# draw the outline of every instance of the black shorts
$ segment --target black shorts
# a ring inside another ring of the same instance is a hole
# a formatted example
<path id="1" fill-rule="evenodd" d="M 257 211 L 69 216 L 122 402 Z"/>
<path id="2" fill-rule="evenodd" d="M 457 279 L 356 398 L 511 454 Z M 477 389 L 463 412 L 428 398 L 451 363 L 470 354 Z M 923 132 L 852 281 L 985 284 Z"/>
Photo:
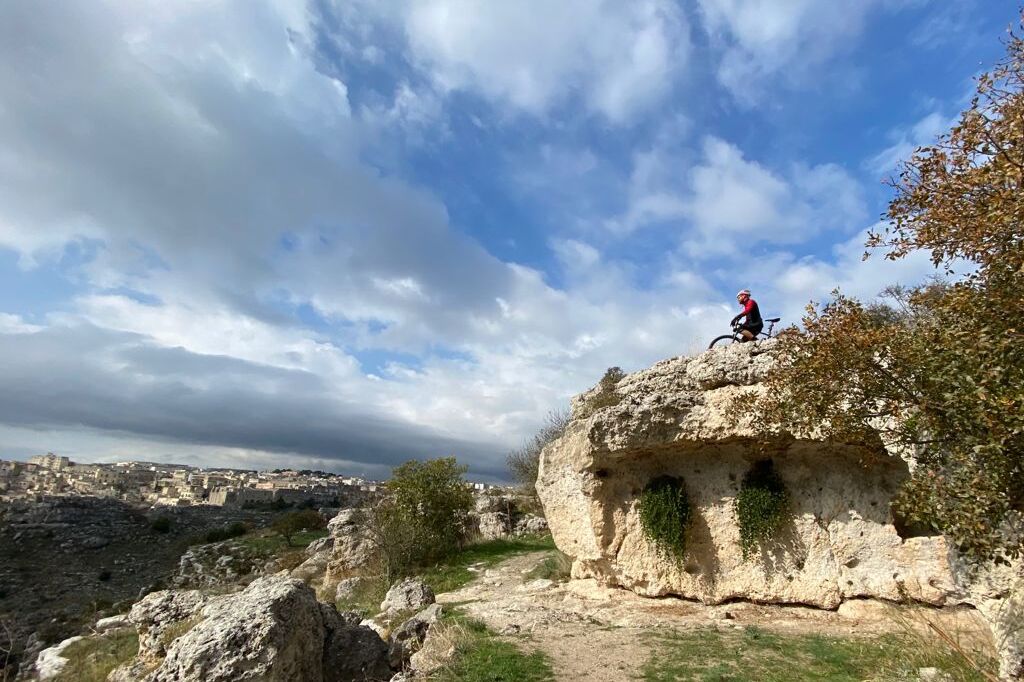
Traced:
<path id="1" fill-rule="evenodd" d="M 740 325 L 741 330 L 749 330 L 755 338 L 762 331 L 764 326 L 763 322 L 759 322 L 754 324 L 744 323 Z"/>

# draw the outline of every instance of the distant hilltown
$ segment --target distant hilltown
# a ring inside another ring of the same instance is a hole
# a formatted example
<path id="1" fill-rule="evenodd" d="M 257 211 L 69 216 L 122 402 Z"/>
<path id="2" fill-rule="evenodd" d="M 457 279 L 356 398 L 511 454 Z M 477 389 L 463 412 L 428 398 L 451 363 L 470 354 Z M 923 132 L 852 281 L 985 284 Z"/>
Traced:
<path id="1" fill-rule="evenodd" d="M 347 501 L 377 491 L 378 482 L 319 471 L 301 470 L 252 471 L 216 468 L 212 469 L 197 468 L 184 465 L 129 461 L 110 463 L 78 464 L 64 456 L 49 453 L 29 458 L 28 462 L 0 460 L 0 501 L 42 495 L 79 495 L 115 498 L 131 503 L 150 506 L 178 506 L 209 505 L 227 507 L 291 506 L 305 503 L 318 506 L 344 506 Z"/>

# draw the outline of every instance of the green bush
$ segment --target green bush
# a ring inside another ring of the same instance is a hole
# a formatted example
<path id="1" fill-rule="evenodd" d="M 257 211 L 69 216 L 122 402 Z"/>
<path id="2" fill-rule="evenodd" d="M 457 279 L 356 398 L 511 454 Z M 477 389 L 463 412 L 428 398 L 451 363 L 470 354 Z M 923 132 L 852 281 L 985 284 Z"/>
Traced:
<path id="1" fill-rule="evenodd" d="M 463 547 L 466 538 L 468 517 L 474 503 L 473 493 L 463 478 L 466 468 L 457 464 L 455 458 L 441 458 L 423 462 L 411 461 L 394 468 L 391 479 L 385 484 L 386 494 L 368 513 L 364 523 L 376 548 L 377 572 L 391 581 L 448 556 Z"/>
<path id="2" fill-rule="evenodd" d="M 772 541 L 787 519 L 788 505 L 788 497 L 783 483 L 774 468 L 773 462 L 769 459 L 756 462 L 744 477 L 738 494 L 735 499 L 735 509 L 740 532 L 740 543 L 744 559 L 748 557 L 751 550 L 760 545 Z"/>
<path id="3" fill-rule="evenodd" d="M 619 404 L 622 398 L 615 390 L 618 382 L 624 378 L 625 374 L 622 369 L 616 366 L 608 368 L 599 383 L 599 390 L 587 399 L 584 405 L 580 417 L 585 418 L 590 416 L 601 409 Z"/>
<path id="4" fill-rule="evenodd" d="M 686 532 L 692 516 L 688 497 L 683 479 L 669 476 L 662 476 L 651 481 L 642 492 L 639 498 L 638 508 L 641 525 L 647 537 L 665 554 L 676 559 L 681 559 L 685 551 L 686 541 Z"/>
<path id="5" fill-rule="evenodd" d="M 206 533 L 205 538 L 205 542 L 209 543 L 218 542 L 242 536 L 248 532 L 248 528 L 243 522 L 236 522 L 228 526 L 211 530 Z"/>

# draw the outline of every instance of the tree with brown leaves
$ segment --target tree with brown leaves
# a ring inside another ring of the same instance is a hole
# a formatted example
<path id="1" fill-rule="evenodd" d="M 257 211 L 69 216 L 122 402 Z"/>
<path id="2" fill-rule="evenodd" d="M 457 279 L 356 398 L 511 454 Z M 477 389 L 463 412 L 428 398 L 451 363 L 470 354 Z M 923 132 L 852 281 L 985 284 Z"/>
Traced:
<path id="1" fill-rule="evenodd" d="M 888 259 L 898 259 L 918 250 L 928 250 L 935 265 L 944 268 L 947 280 L 905 289 L 890 289 L 889 304 L 869 306 L 835 292 L 832 301 L 823 306 L 809 304 L 801 332 L 785 337 L 779 344 L 778 365 L 758 414 L 763 427 L 856 442 L 879 442 L 914 454 L 917 465 L 896 501 L 896 511 L 949 537 L 964 554 L 979 560 L 1021 556 L 1024 544 L 1024 185 L 1024 39 L 1011 31 L 1005 59 L 977 80 L 977 93 L 952 130 L 931 146 L 919 148 L 890 183 L 896 193 L 889 206 L 887 229 L 869 236 L 868 249 L 883 249 Z"/>

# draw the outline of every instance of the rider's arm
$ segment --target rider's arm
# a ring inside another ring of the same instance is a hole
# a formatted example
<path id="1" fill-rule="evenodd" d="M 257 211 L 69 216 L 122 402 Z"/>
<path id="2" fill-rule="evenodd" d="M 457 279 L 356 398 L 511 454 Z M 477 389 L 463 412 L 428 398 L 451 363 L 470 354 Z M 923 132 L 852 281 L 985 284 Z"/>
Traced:
<path id="1" fill-rule="evenodd" d="M 753 299 L 748 299 L 744 305 L 743 311 L 732 319 L 731 325 L 735 325 L 741 317 L 745 317 L 749 314 L 753 307 Z"/>

